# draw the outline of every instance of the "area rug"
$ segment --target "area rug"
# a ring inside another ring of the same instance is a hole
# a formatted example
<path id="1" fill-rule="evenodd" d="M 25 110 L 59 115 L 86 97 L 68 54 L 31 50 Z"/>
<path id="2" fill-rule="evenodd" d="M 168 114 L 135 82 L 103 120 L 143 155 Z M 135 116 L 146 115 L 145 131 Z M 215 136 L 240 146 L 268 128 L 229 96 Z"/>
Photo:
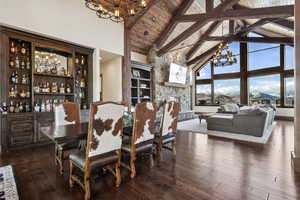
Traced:
<path id="1" fill-rule="evenodd" d="M 15 180 L 14 169 L 11 165 L 6 166 L 0 167 L 0 199 L 11 200 L 19 200 L 17 185 Z"/>
<path id="2" fill-rule="evenodd" d="M 202 121 L 201 125 L 199 119 L 191 119 L 186 121 L 178 122 L 178 128 L 177 126 L 178 131 L 190 132 L 195 133 L 199 133 L 206 134 L 207 132 L 207 125 L 205 120 L 202 120 Z"/>

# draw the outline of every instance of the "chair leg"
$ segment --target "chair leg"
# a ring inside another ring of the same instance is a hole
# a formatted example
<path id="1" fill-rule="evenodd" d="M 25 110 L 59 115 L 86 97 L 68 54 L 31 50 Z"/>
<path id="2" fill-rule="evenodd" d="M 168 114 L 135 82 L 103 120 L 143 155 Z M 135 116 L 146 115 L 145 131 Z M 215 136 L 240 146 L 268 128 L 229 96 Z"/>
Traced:
<path id="1" fill-rule="evenodd" d="M 58 157 L 59 171 L 60 175 L 63 175 L 63 152 L 58 150 Z"/>
<path id="2" fill-rule="evenodd" d="M 115 166 L 116 181 L 116 187 L 119 187 L 121 183 L 121 178 L 120 167 L 120 163 L 116 163 Z"/>
<path id="3" fill-rule="evenodd" d="M 176 141 L 172 142 L 172 151 L 174 158 L 176 155 Z"/>
<path id="4" fill-rule="evenodd" d="M 84 172 L 88 174 L 83 175 L 85 176 L 84 179 L 85 194 L 85 200 L 90 200 L 91 196 L 90 183 L 89 179 L 89 175 L 88 173 L 90 172 Z"/>
<path id="5" fill-rule="evenodd" d="M 134 178 L 136 176 L 135 161 L 135 154 L 133 153 L 131 153 L 130 160 L 130 164 L 131 174 L 131 178 Z"/>
<path id="6" fill-rule="evenodd" d="M 58 149 L 56 143 L 55 146 L 55 164 L 57 167 L 58 164 L 58 160 L 57 162 L 58 156 Z"/>
<path id="7" fill-rule="evenodd" d="M 159 162 L 163 161 L 162 154 L 161 156 L 162 152 L 162 143 L 159 143 L 157 148 L 158 160 Z"/>
<path id="8" fill-rule="evenodd" d="M 73 165 L 72 161 L 68 162 L 70 163 L 70 168 L 69 181 L 69 185 L 71 189 L 74 185 L 74 183 L 72 179 L 73 173 Z"/>
<path id="9" fill-rule="evenodd" d="M 153 168 L 154 166 L 153 152 L 151 149 L 150 156 L 150 168 Z"/>

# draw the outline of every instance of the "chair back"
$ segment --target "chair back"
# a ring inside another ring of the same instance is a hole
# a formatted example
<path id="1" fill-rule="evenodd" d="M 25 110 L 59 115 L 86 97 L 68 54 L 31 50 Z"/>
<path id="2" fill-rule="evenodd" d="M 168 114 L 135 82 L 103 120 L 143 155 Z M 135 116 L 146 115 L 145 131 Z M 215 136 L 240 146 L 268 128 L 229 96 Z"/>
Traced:
<path id="1" fill-rule="evenodd" d="M 161 136 L 164 136 L 170 133 L 175 134 L 176 134 L 177 128 L 178 117 L 180 108 L 180 104 L 174 101 L 169 101 L 171 102 L 166 102 L 163 108 L 163 115 L 161 123 Z"/>
<path id="2" fill-rule="evenodd" d="M 157 109 L 156 104 L 155 104 L 151 102 L 144 102 L 136 105 L 135 109 L 134 118 L 133 129 L 132 144 L 136 144 L 150 140 L 153 140 L 155 135 L 154 136 L 155 130 L 155 125 L 156 113 Z"/>
<path id="3" fill-rule="evenodd" d="M 91 104 L 90 108 L 89 119 L 89 126 L 88 131 L 87 146 L 86 150 L 87 156 L 85 157 L 89 158 L 121 149 L 122 140 L 123 122 L 123 117 L 125 109 L 125 105 L 113 102 L 96 102 Z"/>
<path id="4" fill-rule="evenodd" d="M 57 126 L 64 125 L 75 124 L 80 123 L 80 106 L 78 103 L 70 102 L 66 102 L 62 103 L 54 105 L 55 119 L 55 125 Z"/>

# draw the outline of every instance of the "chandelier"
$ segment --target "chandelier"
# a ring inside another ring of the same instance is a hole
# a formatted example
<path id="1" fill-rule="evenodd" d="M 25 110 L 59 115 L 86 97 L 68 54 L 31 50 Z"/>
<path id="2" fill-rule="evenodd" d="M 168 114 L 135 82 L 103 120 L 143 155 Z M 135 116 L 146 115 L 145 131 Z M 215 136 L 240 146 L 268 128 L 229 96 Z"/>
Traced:
<path id="1" fill-rule="evenodd" d="M 148 3 L 147 0 L 85 0 L 86 2 L 86 6 L 90 9 L 96 12 L 97 16 L 100 18 L 106 19 L 110 19 L 115 22 L 118 22 L 116 23 L 122 22 L 126 19 L 133 16 L 140 15 L 144 12 L 146 8 Z"/>
<path id="2" fill-rule="evenodd" d="M 237 63 L 237 57 L 232 55 L 232 51 L 229 48 L 229 47 L 228 43 L 221 43 L 218 48 L 218 49 L 210 61 L 213 66 L 218 67 L 222 67 L 232 65 L 236 63 Z"/>

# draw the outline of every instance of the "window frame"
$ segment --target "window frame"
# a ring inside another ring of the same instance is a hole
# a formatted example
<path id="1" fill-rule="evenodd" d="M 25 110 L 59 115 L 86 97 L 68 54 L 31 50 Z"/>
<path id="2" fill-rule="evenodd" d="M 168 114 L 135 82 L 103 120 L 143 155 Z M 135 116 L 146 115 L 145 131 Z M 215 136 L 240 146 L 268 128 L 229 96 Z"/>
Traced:
<path id="1" fill-rule="evenodd" d="M 211 84 L 212 88 L 211 97 L 211 104 L 203 105 L 198 105 L 196 100 L 197 90 L 195 89 L 195 106 L 221 106 L 213 103 L 214 97 L 214 80 L 224 80 L 229 79 L 240 78 L 240 104 L 248 104 L 249 93 L 248 88 L 249 87 L 248 78 L 258 76 L 263 76 L 267 75 L 280 74 L 280 106 L 276 106 L 279 108 L 293 108 L 293 107 L 285 105 L 285 88 L 286 90 L 285 83 L 285 78 L 290 77 L 294 77 L 294 69 L 285 69 L 285 46 L 287 45 L 280 44 L 280 65 L 278 66 L 259 69 L 253 70 L 249 70 L 249 65 L 248 58 L 249 60 L 248 51 L 248 44 L 240 42 L 240 72 L 219 74 L 214 74 L 214 67 L 210 63 L 211 71 L 211 79 L 207 79 L 197 80 L 196 78 L 198 70 L 201 70 L 201 67 L 205 66 L 210 59 L 209 59 L 196 71 L 195 76 L 195 88 L 196 88 L 198 84 Z"/>

